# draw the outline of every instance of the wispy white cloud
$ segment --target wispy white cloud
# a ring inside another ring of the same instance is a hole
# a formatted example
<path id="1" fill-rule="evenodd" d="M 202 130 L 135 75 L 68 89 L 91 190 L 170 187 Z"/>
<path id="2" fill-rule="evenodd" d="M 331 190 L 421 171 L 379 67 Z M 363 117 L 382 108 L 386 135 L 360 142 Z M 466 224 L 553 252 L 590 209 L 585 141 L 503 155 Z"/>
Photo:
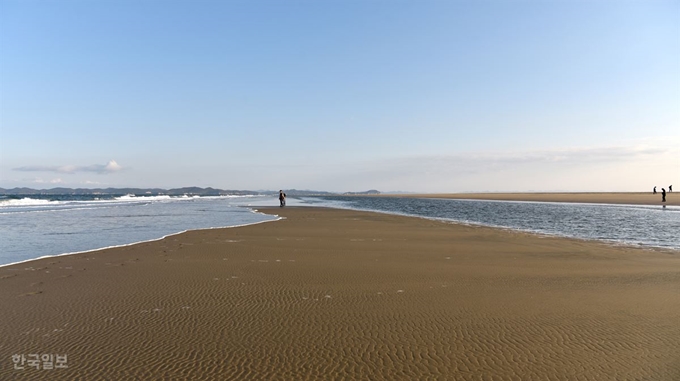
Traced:
<path id="1" fill-rule="evenodd" d="M 49 179 L 36 178 L 31 181 L 31 182 L 37 184 L 59 184 L 63 183 L 63 180 L 61 178 Z"/>
<path id="2" fill-rule="evenodd" d="M 336 189 L 346 189 L 351 186 L 357 190 L 374 188 L 384 190 L 398 189 L 424 192 L 487 191 L 577 190 L 624 191 L 645 189 L 658 182 L 668 182 L 680 167 L 680 147 L 669 144 L 632 144 L 627 146 L 578 148 L 508 152 L 478 152 L 400 157 L 381 160 L 356 162 L 330 171 L 326 168 L 322 173 L 317 173 L 318 180 L 314 187 L 332 183 Z"/>
<path id="3" fill-rule="evenodd" d="M 51 172 L 71 174 L 79 172 L 92 172 L 102 174 L 108 174 L 117 172 L 123 169 L 114 159 L 104 165 L 96 164 L 85 166 L 66 165 L 60 166 L 44 166 L 40 165 L 34 166 L 24 166 L 12 169 L 16 171 L 31 172 Z"/>
<path id="4" fill-rule="evenodd" d="M 671 153 L 672 149 L 659 147 L 629 146 L 631 147 L 613 147 L 579 148 L 553 150 L 497 153 L 476 153 L 449 155 L 433 155 L 402 158 L 392 162 L 383 163 L 387 168 L 397 166 L 406 167 L 439 169 L 448 172 L 459 171 L 465 173 L 471 173 L 497 171 L 519 166 L 536 165 L 558 167 L 590 164 L 632 161 Z"/>

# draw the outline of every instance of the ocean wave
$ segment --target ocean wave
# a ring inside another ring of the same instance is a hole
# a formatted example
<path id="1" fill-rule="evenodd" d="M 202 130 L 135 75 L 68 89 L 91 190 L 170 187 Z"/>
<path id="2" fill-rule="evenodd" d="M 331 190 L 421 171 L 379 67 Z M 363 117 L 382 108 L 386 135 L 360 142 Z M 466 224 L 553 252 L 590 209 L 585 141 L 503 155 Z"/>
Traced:
<path id="1" fill-rule="evenodd" d="M 171 196 L 167 195 L 147 196 L 137 196 L 133 194 L 130 194 L 126 195 L 114 198 L 114 200 L 119 201 L 159 201 L 170 200 Z"/>
<path id="2" fill-rule="evenodd" d="M 55 201 L 40 199 L 34 199 L 26 197 L 21 199 L 10 199 L 0 200 L 0 207 L 7 207 L 30 206 L 36 206 L 55 205 L 60 203 Z"/>
<path id="3" fill-rule="evenodd" d="M 171 196 L 169 195 L 139 195 L 129 194 L 127 195 L 109 198 L 78 199 L 73 195 L 73 199 L 69 198 L 34 198 L 28 197 L 20 198 L 10 198 L 0 199 L 0 214 L 27 213 L 50 211 L 66 211 L 81 210 L 84 208 L 95 208 L 117 206 L 146 205 L 156 203 L 179 202 L 205 200 L 230 200 L 230 206 L 235 205 L 244 204 L 258 198 L 268 198 L 267 196 L 257 195 L 230 195 L 210 196 L 188 195 Z"/>

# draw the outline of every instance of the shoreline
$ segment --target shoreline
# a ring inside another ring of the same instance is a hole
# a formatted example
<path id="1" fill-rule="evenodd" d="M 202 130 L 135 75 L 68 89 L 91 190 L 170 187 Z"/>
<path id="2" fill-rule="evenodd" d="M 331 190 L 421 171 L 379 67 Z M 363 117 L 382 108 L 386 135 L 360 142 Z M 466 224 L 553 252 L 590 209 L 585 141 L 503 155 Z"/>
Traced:
<path id="1" fill-rule="evenodd" d="M 28 259 L 21 261 L 4 264 L 0 264 L 0 270 L 4 267 L 26 263 L 39 260 L 59 257 L 89 253 L 110 249 L 121 248 L 145 243 L 158 241 L 177 235 L 189 232 L 195 231 L 236 228 L 277 221 L 283 219 L 277 215 L 261 213 L 269 216 L 278 217 L 272 220 L 254 222 L 252 223 L 235 225 L 192 229 L 188 229 L 177 232 L 167 234 L 161 237 L 117 245 L 108 246 L 80 251 L 62 253 L 42 256 L 37 258 Z M 259 213 L 255 208 L 248 207 L 253 213 Z"/>
<path id="2" fill-rule="evenodd" d="M 527 229 L 523 229 L 490 224 L 479 223 L 440 218 L 406 214 L 376 210 L 368 210 L 319 206 L 297 205 L 286 208 L 321 208 L 345 210 L 351 210 L 411 218 L 417 218 L 465 226 L 489 228 L 536 235 L 542 237 L 553 237 L 567 239 L 572 239 L 585 242 L 601 243 L 618 247 L 638 248 L 648 250 L 661 251 L 680 252 L 680 249 L 658 246 L 622 242 L 613 240 L 577 237 L 564 234 L 548 233 Z M 239 206 L 248 209 L 253 213 L 277 217 L 272 220 L 229 226 L 223 226 L 204 228 L 188 229 L 172 233 L 156 238 L 117 245 L 108 246 L 80 251 L 62 253 L 44 256 L 6 264 L 0 264 L 0 268 L 45 259 L 92 252 L 103 250 L 128 246 L 161 240 L 176 235 L 193 231 L 234 228 L 281 220 L 282 218 L 276 214 L 263 213 L 258 209 L 268 209 L 277 208 L 273 206 L 252 206 Z M 369 197 L 392 197 L 415 198 L 436 198 L 454 199 L 462 201 L 475 201 L 533 203 L 567 203 L 595 205 L 632 206 L 630 207 L 649 206 L 648 204 L 626 204 L 583 202 L 559 201 L 500 199 L 483 198 L 487 194 L 436 194 L 434 195 L 390 195 L 368 196 Z M 461 198 L 470 195 L 480 195 L 476 198 Z"/>
<path id="3" fill-rule="evenodd" d="M 322 208 L 370 213 L 383 214 L 389 216 L 408 218 L 414 218 L 465 227 L 495 229 L 502 231 L 533 235 L 539 238 L 554 238 L 578 241 L 582 242 L 608 245 L 614 247 L 657 251 L 658 252 L 680 253 L 680 248 L 676 248 L 633 243 L 606 239 L 588 238 L 572 236 L 564 234 L 542 232 L 534 230 L 509 227 L 484 223 L 480 223 L 450 219 L 435 217 L 430 217 L 418 215 L 367 209 L 330 207 L 309 206 L 312 208 Z M 456 199 L 462 201 L 475 201 L 533 203 L 558 203 L 560 202 L 535 201 L 495 200 L 477 199 Z M 644 205 L 582 203 L 586 205 L 603 205 L 639 207 Z M 308 206 L 298 206 L 306 208 Z"/>
<path id="4" fill-rule="evenodd" d="M 415 198 L 441 198 L 475 200 L 504 201 L 516 201 L 574 203 L 625 205 L 676 206 L 680 206 L 680 197 L 674 197 L 675 192 L 667 192 L 665 204 L 661 202 L 661 191 L 654 195 L 650 192 L 537 192 L 533 193 L 527 192 L 504 192 L 502 193 L 443 193 L 421 194 L 383 194 L 369 197 L 392 197 Z"/>

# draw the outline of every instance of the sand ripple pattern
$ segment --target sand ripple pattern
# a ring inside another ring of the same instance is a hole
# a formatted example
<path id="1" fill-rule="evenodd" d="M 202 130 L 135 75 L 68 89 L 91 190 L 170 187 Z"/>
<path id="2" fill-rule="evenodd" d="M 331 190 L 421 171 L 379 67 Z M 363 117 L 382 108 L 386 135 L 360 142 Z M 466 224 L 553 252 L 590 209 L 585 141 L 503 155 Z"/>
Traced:
<path id="1" fill-rule="evenodd" d="M 279 211 L 288 218 L 275 223 L 232 229 L 192 232 L 149 243 L 67 257 L 53 258 L 0 269 L 0 335 L 0 379 L 5 380 L 556 380 L 680 380 L 680 262 L 677 255 L 494 230 L 368 213 L 305 208 Z M 11 355 L 17 353 L 67 353 L 68 370 L 13 370 Z"/>

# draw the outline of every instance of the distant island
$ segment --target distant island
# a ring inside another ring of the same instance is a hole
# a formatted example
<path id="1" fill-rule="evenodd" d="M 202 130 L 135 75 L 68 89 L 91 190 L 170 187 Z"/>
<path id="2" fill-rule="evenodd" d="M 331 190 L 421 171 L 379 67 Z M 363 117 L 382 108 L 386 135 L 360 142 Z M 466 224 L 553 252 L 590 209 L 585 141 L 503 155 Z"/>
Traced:
<path id="1" fill-rule="evenodd" d="M 209 187 L 205 188 L 197 187 L 187 187 L 167 189 L 155 188 L 68 188 L 60 187 L 48 189 L 35 189 L 22 187 L 9 189 L 0 188 L 0 195 L 28 196 L 75 195 L 96 195 L 119 196 L 132 194 L 138 196 L 154 196 L 159 195 L 180 196 L 184 195 L 195 196 L 236 196 L 259 195 L 278 195 L 278 190 L 274 191 L 226 190 Z M 370 190 L 363 192 L 352 192 L 338 193 L 322 191 L 289 189 L 284 191 L 289 197 L 302 196 L 358 195 L 369 195 L 381 194 L 376 190 Z"/>
<path id="2" fill-rule="evenodd" d="M 369 191 L 359 192 L 346 192 L 342 194 L 344 195 L 377 195 L 381 194 L 381 192 L 377 190 L 367 190 Z"/>

